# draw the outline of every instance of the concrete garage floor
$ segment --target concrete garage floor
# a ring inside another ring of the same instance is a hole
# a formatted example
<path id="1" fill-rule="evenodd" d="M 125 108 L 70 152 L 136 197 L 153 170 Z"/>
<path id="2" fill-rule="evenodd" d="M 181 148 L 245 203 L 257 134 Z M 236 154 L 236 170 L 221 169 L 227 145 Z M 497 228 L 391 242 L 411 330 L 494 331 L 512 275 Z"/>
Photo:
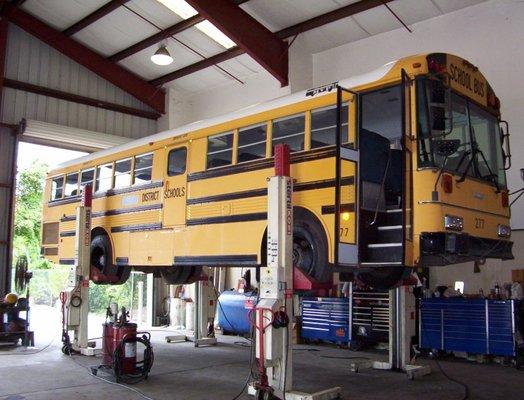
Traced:
<path id="1" fill-rule="evenodd" d="M 149 380 L 132 386 L 155 400 L 231 400 L 237 395 L 246 379 L 248 371 L 249 349 L 234 342 L 244 340 L 231 337 L 219 337 L 219 345 L 214 347 L 196 348 L 190 343 L 167 344 L 163 339 L 169 332 L 153 332 L 154 341 L 155 361 Z M 403 373 L 368 370 L 356 374 L 349 372 L 349 357 L 381 357 L 376 354 L 362 352 L 358 353 L 326 346 L 314 346 L 296 345 L 294 351 L 296 388 L 305 391 L 313 391 L 337 385 L 343 386 L 343 399 L 390 400 L 395 399 L 454 400 L 463 399 L 463 388 L 447 379 L 438 369 L 434 361 L 422 359 L 422 363 L 430 363 L 433 374 L 410 382 Z M 124 399 L 128 400 L 141 399 L 140 395 L 117 385 L 111 385 L 90 375 L 87 367 L 98 363 L 97 359 L 77 356 L 72 360 L 60 353 L 59 340 L 55 340 L 53 344 L 39 354 L 25 355 L 8 355 L 0 348 L 0 398 L 9 400 Z M 522 399 L 524 390 L 524 372 L 513 368 L 496 365 L 483 365 L 459 360 L 441 361 L 443 369 L 452 377 L 466 383 L 470 388 L 470 399 Z M 245 393 L 238 399 L 251 399 Z M 341 359 L 326 357 L 346 357 Z"/>

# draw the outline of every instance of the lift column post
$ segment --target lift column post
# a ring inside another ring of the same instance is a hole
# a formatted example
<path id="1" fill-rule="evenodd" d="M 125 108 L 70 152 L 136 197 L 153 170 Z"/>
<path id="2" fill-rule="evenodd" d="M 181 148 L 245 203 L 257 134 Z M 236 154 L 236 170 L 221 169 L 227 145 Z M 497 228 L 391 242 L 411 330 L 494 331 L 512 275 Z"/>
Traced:
<path id="1" fill-rule="evenodd" d="M 73 340 L 71 344 L 73 349 L 85 355 L 95 355 L 95 350 L 93 344 L 88 342 L 88 325 L 90 272 L 91 222 L 92 192 L 92 187 L 88 185 L 82 189 L 81 203 L 76 210 L 75 251 L 75 261 L 70 271 L 68 283 L 68 287 L 66 291 L 65 314 L 65 328 L 74 332 Z"/>
<path id="2" fill-rule="evenodd" d="M 293 391 L 292 337 L 293 307 L 293 206 L 292 202 L 293 186 L 290 170 L 290 155 L 288 145 L 282 144 L 275 146 L 275 176 L 268 179 L 268 218 L 267 241 L 267 265 L 260 270 L 260 299 L 255 308 L 252 321 L 256 329 L 256 353 L 260 378 L 248 388 L 248 393 L 254 395 L 257 400 L 275 398 L 290 400 L 327 400 L 339 397 L 341 388 L 337 387 L 312 394 Z"/>

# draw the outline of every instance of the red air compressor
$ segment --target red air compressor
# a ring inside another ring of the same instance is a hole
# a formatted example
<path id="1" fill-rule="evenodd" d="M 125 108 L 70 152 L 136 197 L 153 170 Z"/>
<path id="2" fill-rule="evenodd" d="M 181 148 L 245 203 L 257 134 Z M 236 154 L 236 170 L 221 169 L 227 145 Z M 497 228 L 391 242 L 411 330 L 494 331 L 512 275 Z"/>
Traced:
<path id="1" fill-rule="evenodd" d="M 152 347 L 150 342 L 151 336 L 149 332 L 137 332 L 137 324 L 128 322 L 128 318 L 129 314 L 123 306 L 120 316 L 117 315 L 116 307 L 109 306 L 107 310 L 106 321 L 103 325 L 102 352 L 102 365 L 96 369 L 91 371 L 96 375 L 97 370 L 101 368 L 113 370 L 116 382 L 135 383 L 147 378 L 153 363 L 153 354 Z M 137 352 L 137 347 L 140 345 L 144 349 L 140 358 Z"/>

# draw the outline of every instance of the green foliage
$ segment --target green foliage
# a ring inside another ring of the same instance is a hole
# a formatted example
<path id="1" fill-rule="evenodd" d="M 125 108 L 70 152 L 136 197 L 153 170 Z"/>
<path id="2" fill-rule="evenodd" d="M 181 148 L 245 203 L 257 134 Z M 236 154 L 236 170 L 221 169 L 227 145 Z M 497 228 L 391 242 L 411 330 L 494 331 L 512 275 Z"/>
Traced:
<path id="1" fill-rule="evenodd" d="M 91 283 L 89 293 L 89 308 L 91 312 L 100 313 L 104 313 L 110 302 L 115 302 L 118 304 L 119 308 L 124 307 L 129 310 L 130 306 L 131 292 L 131 279 L 128 279 L 128 281 L 121 285 L 99 285 Z"/>
<path id="2" fill-rule="evenodd" d="M 16 204 L 14 222 L 13 253 L 15 262 L 20 256 L 26 256 L 29 263 L 29 269 L 33 271 L 33 278 L 30 284 L 32 297 L 36 303 L 45 304 L 54 306 L 58 300 L 60 292 L 66 290 L 68 274 L 70 270 L 69 266 L 54 265 L 41 257 L 40 253 L 43 195 L 47 165 L 36 160 L 31 166 L 20 171 L 17 178 L 16 197 Z M 98 285 L 91 283 L 90 288 L 89 304 L 91 312 L 100 313 L 104 312 L 110 301 L 116 301 L 120 307 L 130 308 L 131 291 L 131 280 L 127 281 L 124 285 Z"/>
<path id="3" fill-rule="evenodd" d="M 49 269 L 51 264 L 40 257 L 40 237 L 41 233 L 42 199 L 47 165 L 36 160 L 30 167 L 20 171 L 17 178 L 16 195 L 16 204 L 14 222 L 14 237 L 13 242 L 14 258 L 16 259 L 21 255 L 26 255 L 31 269 L 40 268 Z"/>

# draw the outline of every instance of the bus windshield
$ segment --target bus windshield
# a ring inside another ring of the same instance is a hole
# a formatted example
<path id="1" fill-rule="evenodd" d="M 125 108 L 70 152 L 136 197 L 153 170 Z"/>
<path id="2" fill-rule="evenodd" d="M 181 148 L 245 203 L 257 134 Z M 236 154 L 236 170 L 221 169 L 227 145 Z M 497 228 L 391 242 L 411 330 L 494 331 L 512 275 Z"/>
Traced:
<path id="1" fill-rule="evenodd" d="M 447 158 L 436 153 L 434 144 L 435 140 L 442 140 L 443 136 L 432 137 L 430 128 L 428 96 L 428 86 L 426 80 L 418 80 L 417 85 L 417 99 L 419 138 L 418 149 L 419 167 L 440 167 L 444 166 L 444 170 L 460 175 L 465 174 L 470 177 L 481 179 L 496 185 L 501 188 L 506 187 L 506 181 L 502 149 L 501 134 L 497 117 L 465 98 L 455 93 L 451 93 L 451 107 L 452 117 L 446 121 L 446 140 L 455 140 L 460 142 L 458 150 Z"/>

